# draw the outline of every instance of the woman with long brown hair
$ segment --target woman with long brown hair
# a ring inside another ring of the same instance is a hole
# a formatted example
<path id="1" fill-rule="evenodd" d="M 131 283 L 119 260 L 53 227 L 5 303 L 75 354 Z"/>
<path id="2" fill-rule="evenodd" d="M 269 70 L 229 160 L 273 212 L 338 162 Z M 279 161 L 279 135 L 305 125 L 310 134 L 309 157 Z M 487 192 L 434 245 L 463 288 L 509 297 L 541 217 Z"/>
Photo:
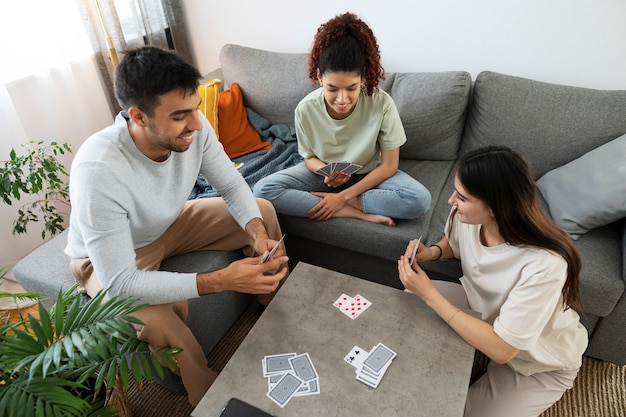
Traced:
<path id="1" fill-rule="evenodd" d="M 411 241 L 398 263 L 400 279 L 406 288 L 423 300 L 464 339 L 490 359 L 486 373 L 470 386 L 465 407 L 465 417 L 524 417 L 537 416 L 557 401 L 572 385 L 582 361 L 582 355 L 587 345 L 588 335 L 575 310 L 581 308 L 578 288 L 581 261 L 570 237 L 542 212 L 536 197 L 535 183 L 528 165 L 521 155 L 505 147 L 490 146 L 470 152 L 460 159 L 455 178 L 455 190 L 449 200 L 452 209 L 446 225 L 444 237 L 436 244 L 428 247 L 421 244 L 412 266 L 408 260 L 417 241 Z M 431 280 L 417 262 L 455 257 L 460 259 L 463 273 L 459 284 Z M 478 313 L 479 317 L 467 313 L 468 309 Z"/>

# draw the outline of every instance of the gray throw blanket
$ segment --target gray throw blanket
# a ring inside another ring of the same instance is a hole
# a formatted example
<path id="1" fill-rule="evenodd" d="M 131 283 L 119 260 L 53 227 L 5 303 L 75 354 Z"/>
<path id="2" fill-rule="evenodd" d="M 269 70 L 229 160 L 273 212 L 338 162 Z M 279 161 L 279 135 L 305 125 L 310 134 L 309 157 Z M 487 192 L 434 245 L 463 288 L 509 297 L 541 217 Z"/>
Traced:
<path id="1" fill-rule="evenodd" d="M 255 152 L 235 158 L 233 162 L 243 162 L 243 166 L 239 170 L 251 188 L 262 178 L 273 173 L 300 163 L 304 159 L 297 153 L 297 141 L 294 127 L 287 125 L 271 125 L 269 121 L 265 119 L 249 108 L 246 108 L 249 120 L 252 125 L 259 133 L 262 139 L 272 143 L 272 149 Z M 200 175 L 188 199 L 215 197 L 219 194 L 208 183 L 204 177 Z"/>

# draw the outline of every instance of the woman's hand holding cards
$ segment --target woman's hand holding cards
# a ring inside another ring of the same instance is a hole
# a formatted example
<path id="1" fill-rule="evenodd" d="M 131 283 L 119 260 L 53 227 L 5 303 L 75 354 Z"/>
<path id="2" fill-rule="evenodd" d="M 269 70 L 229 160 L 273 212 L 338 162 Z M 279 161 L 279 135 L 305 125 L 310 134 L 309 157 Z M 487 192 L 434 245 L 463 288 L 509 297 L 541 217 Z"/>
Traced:
<path id="1" fill-rule="evenodd" d="M 324 181 L 327 186 L 331 188 L 335 188 L 340 186 L 344 184 L 350 179 L 350 175 L 343 172 L 338 171 L 334 171 L 331 175 L 326 177 Z"/>

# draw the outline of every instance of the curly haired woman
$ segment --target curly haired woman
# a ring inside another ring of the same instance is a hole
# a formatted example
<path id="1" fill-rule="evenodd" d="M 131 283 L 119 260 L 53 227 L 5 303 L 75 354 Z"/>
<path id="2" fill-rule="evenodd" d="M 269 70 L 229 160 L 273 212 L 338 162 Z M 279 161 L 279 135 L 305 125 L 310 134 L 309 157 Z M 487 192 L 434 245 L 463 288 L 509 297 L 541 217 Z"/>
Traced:
<path id="1" fill-rule="evenodd" d="M 399 170 L 399 149 L 407 140 L 398 111 L 390 95 L 378 88 L 379 81 L 384 78 L 377 41 L 369 26 L 352 13 L 344 13 L 319 26 L 309 58 L 309 76 L 314 83 L 319 82 L 320 87 L 304 97 L 295 109 L 295 123 L 299 153 L 305 159 L 303 163 L 271 175 L 257 182 L 254 188 L 254 194 L 273 202 L 277 212 L 322 221 L 335 217 L 354 218 L 395 227 L 395 219 L 407 219 L 421 217 L 430 207 L 431 195 L 425 187 L 409 175 Z M 352 174 L 338 171 L 321 173 L 315 171 L 332 162 L 347 162 L 362 167 Z"/>

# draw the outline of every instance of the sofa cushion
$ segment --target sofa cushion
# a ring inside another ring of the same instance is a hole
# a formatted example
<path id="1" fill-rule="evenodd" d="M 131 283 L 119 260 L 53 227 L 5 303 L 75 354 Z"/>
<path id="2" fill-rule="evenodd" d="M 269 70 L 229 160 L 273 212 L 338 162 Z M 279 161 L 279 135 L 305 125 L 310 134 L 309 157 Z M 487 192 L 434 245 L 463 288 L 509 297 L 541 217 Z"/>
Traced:
<path id="1" fill-rule="evenodd" d="M 537 178 L 549 171 L 567 163 L 623 134 L 626 130 L 626 90 L 596 90 L 548 83 L 490 72 L 482 72 L 477 76 L 474 86 L 472 109 L 468 115 L 468 120 L 461 148 L 461 153 L 486 145 L 497 144 L 508 146 L 525 155 L 530 162 Z"/>
<path id="2" fill-rule="evenodd" d="M 198 92 L 201 98 L 201 102 L 198 108 L 205 116 L 213 128 L 217 136 L 219 137 L 218 115 L 218 108 L 219 92 L 221 84 L 221 80 L 217 78 L 213 78 L 199 86 Z"/>
<path id="3" fill-rule="evenodd" d="M 592 229 L 611 223 L 622 218 L 626 217 L 626 134 L 601 146 L 573 161 L 549 172 L 540 178 L 537 182 L 537 187 L 548 204 L 551 215 L 557 223 L 575 239 Z"/>
<path id="4" fill-rule="evenodd" d="M 611 314 L 622 296 L 626 287 L 622 273 L 622 266 L 620 260 L 623 250 L 620 243 L 621 237 L 620 231 L 616 224 L 611 224 L 590 231 L 575 241 L 575 245 L 583 261 L 580 280 L 580 292 L 583 305 L 584 313 L 596 316 L 604 317 Z"/>
<path id="5" fill-rule="evenodd" d="M 401 147 L 401 158 L 408 159 L 437 160 L 453 160 L 457 157 L 466 117 L 466 110 L 471 88 L 471 77 L 469 73 L 461 71 L 457 72 L 409 73 L 397 73 L 388 77 L 394 79 L 389 92 L 394 100 L 400 114 L 408 141 Z"/>
<path id="6" fill-rule="evenodd" d="M 220 52 L 220 60 L 225 87 L 229 88 L 233 82 L 238 83 L 243 93 L 245 104 L 273 124 L 285 124 L 294 125 L 294 110 L 296 106 L 303 97 L 315 88 L 312 82 L 308 77 L 308 53 L 279 53 L 230 44 L 226 44 Z"/>
<path id="7" fill-rule="evenodd" d="M 244 106 L 242 93 L 237 83 L 232 83 L 229 90 L 223 91 L 219 94 L 218 107 L 218 118 L 221 124 L 219 140 L 223 145 L 226 153 L 231 159 L 257 151 L 271 149 L 271 143 L 263 141 L 260 135 L 248 120 L 248 116 Z"/>

